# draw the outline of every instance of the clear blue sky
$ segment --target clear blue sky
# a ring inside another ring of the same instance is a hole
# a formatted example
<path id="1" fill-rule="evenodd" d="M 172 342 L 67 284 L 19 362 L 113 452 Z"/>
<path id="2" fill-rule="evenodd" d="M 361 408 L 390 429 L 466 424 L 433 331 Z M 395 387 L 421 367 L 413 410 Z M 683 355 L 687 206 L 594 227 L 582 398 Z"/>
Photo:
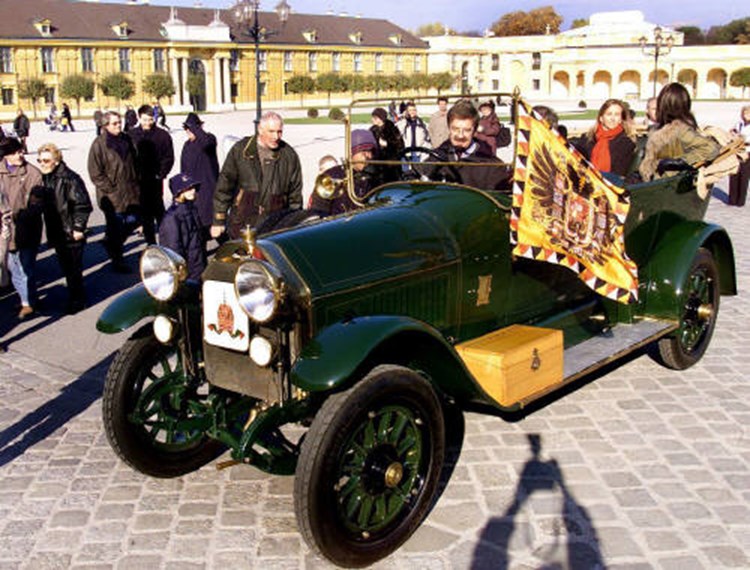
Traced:
<path id="1" fill-rule="evenodd" d="M 477 30 L 481 31 L 506 13 L 518 10 L 528 11 L 538 7 L 551 5 L 565 18 L 561 29 L 568 30 L 573 19 L 588 16 L 593 12 L 625 9 L 642 11 L 649 22 L 666 26 L 693 25 L 706 29 L 713 25 L 725 24 L 734 19 L 750 16 L 750 5 L 741 0 L 634 0 L 628 2 L 571 0 L 543 1 L 504 0 L 500 2 L 489 0 L 431 0 L 407 2 L 403 0 L 352 0 L 347 2 L 342 0 L 286 0 L 296 13 L 324 14 L 329 10 L 367 17 L 387 19 L 407 29 L 413 30 L 420 25 L 438 21 L 460 31 Z M 194 0 L 151 0 L 153 4 L 193 6 Z M 229 0 L 202 0 L 202 6 L 225 8 L 233 3 Z M 261 2 L 261 10 L 272 10 L 279 0 L 265 0 Z"/>

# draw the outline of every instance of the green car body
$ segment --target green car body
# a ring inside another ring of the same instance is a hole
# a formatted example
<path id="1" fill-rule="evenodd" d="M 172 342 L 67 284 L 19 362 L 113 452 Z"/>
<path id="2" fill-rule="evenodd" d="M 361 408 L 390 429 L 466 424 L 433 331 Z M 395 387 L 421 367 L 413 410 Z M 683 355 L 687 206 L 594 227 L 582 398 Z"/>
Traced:
<path id="1" fill-rule="evenodd" d="M 108 435 L 121 457 L 137 469 L 155 476 L 180 475 L 217 455 L 207 442 L 229 447 L 233 462 L 250 464 L 269 472 L 306 477 L 298 511 L 319 513 L 300 521 L 301 531 L 315 549 L 339 565 L 367 565 L 400 545 L 425 515 L 427 509 L 385 505 L 372 526 L 357 505 L 341 514 L 345 546 L 327 544 L 324 530 L 326 506 L 315 506 L 316 496 L 308 495 L 320 457 L 297 465 L 302 446 L 280 435 L 280 428 L 291 423 L 311 424 L 316 440 L 327 441 L 326 427 L 338 421 L 335 410 L 353 397 L 384 365 L 414 373 L 412 384 L 425 382 L 443 406 L 483 406 L 509 413 L 550 391 L 545 390 L 506 406 L 497 402 L 471 373 L 455 346 L 516 324 L 562 330 L 566 349 L 573 348 L 615 327 L 655 319 L 664 326 L 646 340 L 650 343 L 664 337 L 711 340 L 707 323 L 692 333 L 685 315 L 703 311 L 712 328 L 718 303 L 701 302 L 687 309 L 688 297 L 702 294 L 688 291 L 696 279 L 695 260 L 710 256 L 716 266 L 718 294 L 737 293 L 732 244 L 722 227 L 702 221 L 708 204 L 695 192 L 694 173 L 686 172 L 659 181 L 631 186 L 632 205 L 625 227 L 626 252 L 637 263 L 639 278 L 638 302 L 627 306 L 597 295 L 565 267 L 513 257 L 510 241 L 511 196 L 455 185 L 430 182 L 398 182 L 372 192 L 365 209 L 265 235 L 255 242 L 229 241 L 218 249 L 203 276 L 204 282 L 233 283 L 239 266 L 259 257 L 279 275 L 283 285 L 279 307 L 270 321 L 250 324 L 250 335 L 268 338 L 274 348 L 272 362 L 260 367 L 244 352 L 207 344 L 203 332 L 210 315 L 203 314 L 201 290 L 195 284 L 184 282 L 170 301 L 156 301 L 140 285 L 106 308 L 96 327 L 106 334 L 126 330 L 147 317 L 166 316 L 179 331 L 164 344 L 179 353 L 181 363 L 164 383 L 130 396 L 123 380 L 129 373 L 134 385 L 144 386 L 136 365 L 115 363 L 111 389 L 105 389 L 105 416 L 122 416 L 109 422 Z M 371 435 L 368 461 L 383 460 L 386 486 L 359 485 L 358 502 L 387 493 L 391 483 L 397 489 L 410 463 L 380 458 L 384 445 Z M 148 431 L 150 413 L 165 417 L 159 429 L 172 434 L 146 452 L 141 449 L 147 438 L 130 431 L 133 423 Z M 384 403 L 382 409 L 399 417 L 399 425 L 422 426 L 420 413 L 397 399 Z M 408 451 L 425 459 L 434 440 L 429 437 Z M 136 334 L 139 350 L 150 354 L 143 339 L 152 335 L 149 325 Z M 430 498 L 430 485 L 411 482 L 414 494 Z M 601 356 L 602 363 L 621 356 L 628 350 Z M 158 465 L 167 459 L 177 466 L 170 470 Z M 117 399 L 132 401 L 124 411 Z M 208 394 L 197 391 L 200 384 L 208 385 Z M 418 390 L 412 399 L 423 401 Z M 567 376 L 563 384 L 581 375 Z"/>

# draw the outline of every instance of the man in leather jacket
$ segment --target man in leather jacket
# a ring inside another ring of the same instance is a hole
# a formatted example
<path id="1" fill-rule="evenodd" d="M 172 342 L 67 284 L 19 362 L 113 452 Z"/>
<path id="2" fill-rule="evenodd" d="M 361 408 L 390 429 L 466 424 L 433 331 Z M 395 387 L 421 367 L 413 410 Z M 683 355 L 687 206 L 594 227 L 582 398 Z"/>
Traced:
<path id="1" fill-rule="evenodd" d="M 66 312 L 70 314 L 76 313 L 86 307 L 86 296 L 83 281 L 83 269 L 82 262 L 86 228 L 92 208 L 91 201 L 83 180 L 63 162 L 61 152 L 56 145 L 49 143 L 39 148 L 38 159 L 44 183 L 44 217 L 48 242 L 54 247 L 57 257 L 66 280 L 69 295 Z"/>
<path id="2" fill-rule="evenodd" d="M 258 135 L 246 137 L 234 144 L 227 156 L 220 172 L 214 194 L 214 220 L 210 230 L 212 238 L 219 238 L 226 228 L 230 238 L 238 238 L 242 229 L 246 226 L 258 227 L 269 214 L 282 210 L 300 210 L 302 206 L 302 173 L 299 157 L 292 147 L 282 140 L 283 120 L 279 114 L 269 111 L 263 115 L 258 126 Z"/>

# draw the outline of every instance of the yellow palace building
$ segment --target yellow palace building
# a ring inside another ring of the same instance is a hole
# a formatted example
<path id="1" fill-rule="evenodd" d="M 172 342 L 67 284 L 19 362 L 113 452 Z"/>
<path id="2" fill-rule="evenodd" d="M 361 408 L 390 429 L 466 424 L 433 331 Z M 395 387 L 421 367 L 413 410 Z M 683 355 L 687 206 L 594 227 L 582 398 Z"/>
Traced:
<path id="1" fill-rule="evenodd" d="M 677 81 L 685 85 L 695 98 L 708 99 L 743 98 L 742 88 L 730 86 L 729 79 L 733 71 L 750 66 L 750 45 L 714 45 L 684 46 L 683 34 L 668 28 L 661 29 L 662 42 L 659 57 L 654 57 L 656 24 L 646 22 L 641 11 L 598 12 L 590 16 L 589 25 L 555 34 L 518 37 L 466 37 L 445 35 L 425 38 L 430 44 L 429 72 L 450 71 L 459 77 L 464 87 L 474 92 L 491 91 L 512 91 L 517 85 L 527 97 L 567 100 L 619 98 L 632 99 L 646 99 L 668 82 Z M 669 47 L 665 41 L 671 37 Z"/>
<path id="2" fill-rule="evenodd" d="M 234 21 L 229 10 L 156 6 L 134 1 L 115 3 L 56 0 L 0 0 L 0 116 L 11 117 L 19 106 L 30 108 L 29 100 L 19 99 L 19 86 L 25 79 L 38 78 L 44 81 L 46 92 L 43 104 L 61 103 L 60 86 L 67 75 L 84 74 L 97 84 L 94 97 L 81 103 L 82 112 L 100 107 L 117 107 L 119 102 L 104 95 L 98 87 L 101 78 L 114 73 L 124 73 L 135 85 L 135 94 L 126 102 L 136 105 L 153 100 L 143 90 L 143 79 L 154 73 L 169 73 L 176 89 L 175 95 L 162 103 L 169 111 L 188 111 L 194 105 L 200 110 L 216 111 L 254 107 L 256 94 L 254 42 L 243 28 Z M 310 15 L 292 13 L 283 25 L 274 12 L 260 12 L 260 27 L 267 32 L 260 43 L 259 59 L 263 102 L 272 106 L 299 105 L 300 96 L 288 92 L 288 80 L 295 75 L 317 76 L 328 72 L 368 75 L 427 72 L 427 43 L 386 20 L 343 15 Z M 198 95 L 188 93 L 188 77 L 197 75 L 203 88 Z"/>

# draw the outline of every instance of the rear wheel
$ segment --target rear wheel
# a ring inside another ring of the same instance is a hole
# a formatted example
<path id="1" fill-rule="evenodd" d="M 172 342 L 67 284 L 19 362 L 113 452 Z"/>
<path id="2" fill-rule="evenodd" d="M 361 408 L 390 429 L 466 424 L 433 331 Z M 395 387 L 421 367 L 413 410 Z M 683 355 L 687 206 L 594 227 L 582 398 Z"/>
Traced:
<path id="1" fill-rule="evenodd" d="M 388 555 L 406 541 L 422 522 L 432 505 L 444 460 L 445 432 L 440 402 L 429 382 L 411 370 L 394 366 L 382 366 L 374 369 L 368 376 L 348 390 L 330 397 L 321 408 L 304 440 L 295 476 L 295 510 L 300 531 L 310 547 L 335 564 L 350 567 L 366 566 Z"/>
<path id="2" fill-rule="evenodd" d="M 113 449 L 122 460 L 138 471 L 151 476 L 165 478 L 178 476 L 196 470 L 216 457 L 224 448 L 220 443 L 205 436 L 205 420 L 201 415 L 202 407 L 199 402 L 207 396 L 199 394 L 199 388 L 186 377 L 177 347 L 163 345 L 153 335 L 149 324 L 131 337 L 117 354 L 108 372 L 103 391 L 103 421 L 107 437 Z"/>
<path id="3" fill-rule="evenodd" d="M 658 341 L 658 360 L 666 367 L 678 370 L 686 369 L 696 363 L 704 354 L 710 342 L 717 318 L 720 298 L 718 270 L 711 252 L 701 247 L 697 252 L 686 280 L 683 284 L 682 305 L 679 327 L 675 333 Z"/>

